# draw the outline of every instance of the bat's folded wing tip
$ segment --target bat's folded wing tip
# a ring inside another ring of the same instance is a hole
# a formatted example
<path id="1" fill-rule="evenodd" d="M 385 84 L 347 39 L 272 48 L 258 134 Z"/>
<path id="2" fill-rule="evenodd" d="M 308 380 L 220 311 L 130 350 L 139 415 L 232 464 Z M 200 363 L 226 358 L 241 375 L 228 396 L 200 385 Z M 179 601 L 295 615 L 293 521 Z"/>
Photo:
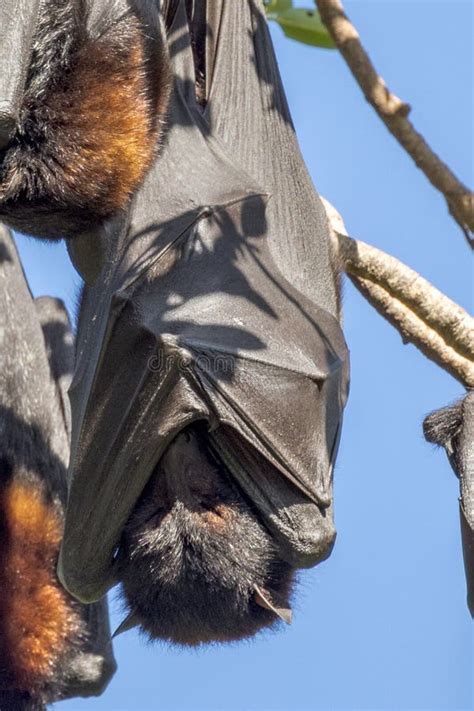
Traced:
<path id="1" fill-rule="evenodd" d="M 86 565 L 82 565 L 75 558 L 68 563 L 64 551 L 64 541 L 60 551 L 57 569 L 57 575 L 63 587 L 78 601 L 85 604 L 90 604 L 96 602 L 104 597 L 114 582 L 107 578 L 107 582 L 104 582 L 104 578 L 93 577 L 88 575 Z"/>

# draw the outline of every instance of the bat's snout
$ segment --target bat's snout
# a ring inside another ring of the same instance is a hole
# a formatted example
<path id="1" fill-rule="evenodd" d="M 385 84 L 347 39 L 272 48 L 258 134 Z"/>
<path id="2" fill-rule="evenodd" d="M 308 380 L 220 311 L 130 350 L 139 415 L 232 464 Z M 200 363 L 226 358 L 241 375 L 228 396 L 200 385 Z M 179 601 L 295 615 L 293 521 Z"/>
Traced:
<path id="1" fill-rule="evenodd" d="M 40 0 L 1 0 L 0 5 L 0 150 L 4 149 L 10 142 L 15 133 L 19 118 L 19 114 L 24 94 L 28 72 L 31 61 L 33 45 L 33 40 L 38 24 Z"/>

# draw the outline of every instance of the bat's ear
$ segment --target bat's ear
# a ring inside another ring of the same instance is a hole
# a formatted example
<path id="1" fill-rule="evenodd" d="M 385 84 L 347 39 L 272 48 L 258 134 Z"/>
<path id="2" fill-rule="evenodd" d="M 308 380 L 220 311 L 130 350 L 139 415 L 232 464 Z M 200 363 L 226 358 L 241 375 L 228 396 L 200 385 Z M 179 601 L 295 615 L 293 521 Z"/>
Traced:
<path id="1" fill-rule="evenodd" d="M 292 610 L 285 606 L 279 606 L 276 600 L 273 599 L 269 592 L 257 586 L 256 585 L 253 599 L 255 603 L 259 605 L 259 606 L 272 612 L 287 624 L 292 624 Z"/>

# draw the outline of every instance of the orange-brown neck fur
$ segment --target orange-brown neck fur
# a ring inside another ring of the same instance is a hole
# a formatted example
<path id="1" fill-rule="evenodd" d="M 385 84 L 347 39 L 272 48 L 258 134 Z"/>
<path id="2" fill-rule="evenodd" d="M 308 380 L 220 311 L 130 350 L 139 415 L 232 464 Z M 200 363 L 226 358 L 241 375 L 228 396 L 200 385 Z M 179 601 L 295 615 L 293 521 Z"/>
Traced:
<path id="1" fill-rule="evenodd" d="M 26 694 L 32 698 L 46 701 L 57 698 L 62 667 L 68 654 L 80 644 L 83 623 L 77 609 L 58 582 L 55 569 L 63 525 L 59 506 L 46 499 L 44 488 L 40 483 L 34 487 L 30 481 L 7 477 L 0 471 L 0 688 Z"/>
<path id="2" fill-rule="evenodd" d="M 0 219 L 25 232 L 48 238 L 69 237 L 95 227 L 125 207 L 143 179 L 155 156 L 163 118 L 166 111 L 170 83 L 167 55 L 159 38 L 150 40 L 138 12 L 129 12 L 94 38 L 87 36 L 85 10 L 80 0 L 49 0 L 45 4 L 33 51 L 29 80 L 23 101 L 20 124 L 16 135 L 7 150 L 0 154 Z"/>

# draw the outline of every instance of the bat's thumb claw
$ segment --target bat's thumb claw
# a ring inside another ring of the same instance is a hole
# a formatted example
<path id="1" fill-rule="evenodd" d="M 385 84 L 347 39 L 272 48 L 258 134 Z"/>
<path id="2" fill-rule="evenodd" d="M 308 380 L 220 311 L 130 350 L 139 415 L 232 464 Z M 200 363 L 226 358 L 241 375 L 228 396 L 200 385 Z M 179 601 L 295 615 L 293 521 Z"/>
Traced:
<path id="1" fill-rule="evenodd" d="M 256 585 L 253 598 L 255 603 L 262 607 L 271 611 L 287 624 L 292 624 L 292 610 L 287 607 L 280 606 L 272 601 L 269 593 Z"/>
<path id="2" fill-rule="evenodd" d="M 115 638 L 119 635 L 137 626 L 139 626 L 140 622 L 137 615 L 136 611 L 132 610 L 126 617 L 114 632 L 112 637 Z"/>

